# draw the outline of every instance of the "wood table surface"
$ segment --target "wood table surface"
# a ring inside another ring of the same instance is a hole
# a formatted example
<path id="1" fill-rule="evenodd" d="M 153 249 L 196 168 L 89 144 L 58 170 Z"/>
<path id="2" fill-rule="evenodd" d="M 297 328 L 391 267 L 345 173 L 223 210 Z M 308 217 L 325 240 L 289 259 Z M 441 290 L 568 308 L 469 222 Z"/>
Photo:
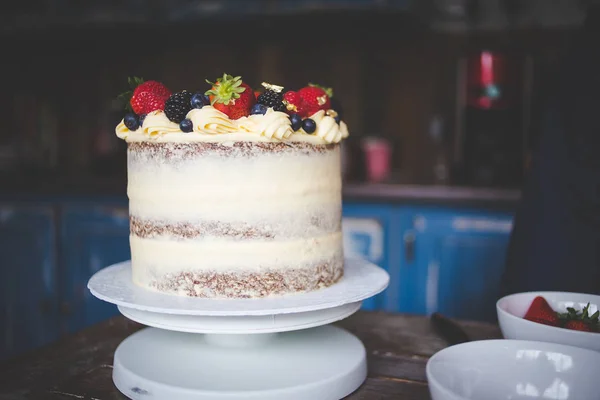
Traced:
<path id="1" fill-rule="evenodd" d="M 62 339 L 55 343 L 0 365 L 0 400 L 33 399 L 56 400 L 102 400 L 127 399 L 114 386 L 111 375 L 114 351 L 120 342 L 143 326 L 122 317 L 116 317 Z M 425 375 L 425 366 L 429 356 L 449 345 L 434 330 L 428 317 L 386 313 L 360 311 L 347 319 L 335 324 L 352 332 L 360 338 L 366 347 L 368 356 L 368 378 L 361 387 L 347 398 L 353 400 L 379 400 L 396 399 L 425 400 L 430 398 Z M 459 321 L 472 340 L 500 338 L 501 334 L 496 325 L 464 321 Z"/>

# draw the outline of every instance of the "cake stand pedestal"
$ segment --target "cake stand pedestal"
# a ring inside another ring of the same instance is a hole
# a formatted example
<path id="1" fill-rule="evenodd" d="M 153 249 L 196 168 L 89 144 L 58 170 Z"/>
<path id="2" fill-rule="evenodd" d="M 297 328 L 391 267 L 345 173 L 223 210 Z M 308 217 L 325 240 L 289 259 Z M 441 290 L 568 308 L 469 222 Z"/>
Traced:
<path id="1" fill-rule="evenodd" d="M 89 280 L 88 287 L 94 296 L 117 305 L 120 312 L 128 318 L 148 326 L 125 339 L 118 347 L 114 356 L 113 382 L 122 393 L 132 399 L 170 399 L 187 400 L 230 399 L 293 400 L 337 400 L 349 395 L 364 382 L 367 372 L 365 348 L 358 338 L 343 329 L 328 324 L 350 316 L 360 308 L 362 301 L 383 291 L 388 286 L 389 276 L 383 269 L 362 260 L 346 259 L 344 277 L 334 286 L 313 292 L 260 299 L 205 299 L 174 296 L 137 287 L 132 283 L 130 262 L 125 262 L 102 269 Z"/>

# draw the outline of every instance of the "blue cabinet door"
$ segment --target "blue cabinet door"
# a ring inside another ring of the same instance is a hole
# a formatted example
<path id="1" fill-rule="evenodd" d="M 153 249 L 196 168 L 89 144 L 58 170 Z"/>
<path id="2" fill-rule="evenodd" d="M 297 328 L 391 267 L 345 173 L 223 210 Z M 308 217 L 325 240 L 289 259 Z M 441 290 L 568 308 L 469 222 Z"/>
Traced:
<path id="1" fill-rule="evenodd" d="M 87 206 L 77 207 L 71 206 L 65 208 L 62 218 L 62 242 L 61 246 L 64 259 L 64 267 L 62 271 L 62 282 L 64 286 L 61 291 L 64 298 L 62 308 L 67 310 L 68 315 L 63 326 L 63 331 L 72 332 L 109 318 L 119 313 L 116 306 L 99 300 L 92 295 L 87 288 L 87 284 L 91 276 L 99 270 L 112 264 L 130 259 L 129 236 L 129 220 L 127 208 L 118 206 Z"/>
<path id="2" fill-rule="evenodd" d="M 48 343 L 58 338 L 57 294 L 56 277 L 56 238 L 55 215 L 51 206 L 27 207 L 8 204 L 0 204 L 0 360 Z"/>
<path id="3" fill-rule="evenodd" d="M 392 214 L 391 208 L 384 206 L 354 203 L 345 203 L 343 209 L 343 220 L 342 225 L 344 241 L 344 249 L 345 257 L 365 259 L 387 270 L 388 270 L 388 246 L 390 227 Z M 364 301 L 362 308 L 366 310 L 375 310 L 382 308 L 382 303 L 383 293 Z"/>
<path id="4" fill-rule="evenodd" d="M 510 233 L 512 228 L 512 216 L 507 213 L 480 212 L 449 209 L 413 209 L 403 213 L 400 218 L 403 227 L 402 254 L 402 262 L 399 294 L 396 300 L 400 311 L 421 314 L 430 314 L 437 311 L 452 317 L 478 320 L 491 321 L 495 319 L 495 303 L 498 298 Z"/>

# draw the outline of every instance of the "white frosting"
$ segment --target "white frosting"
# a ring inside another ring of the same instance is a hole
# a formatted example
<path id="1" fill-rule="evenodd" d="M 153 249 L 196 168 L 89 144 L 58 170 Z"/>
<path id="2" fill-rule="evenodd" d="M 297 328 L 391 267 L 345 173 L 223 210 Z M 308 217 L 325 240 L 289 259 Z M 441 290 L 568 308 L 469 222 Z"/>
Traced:
<path id="1" fill-rule="evenodd" d="M 128 193 L 131 213 L 142 218 L 170 218 L 196 220 L 209 218 L 223 220 L 259 221 L 264 216 L 293 212 L 312 212 L 322 207 L 334 206 L 340 202 L 341 185 L 340 154 L 338 149 L 327 152 L 304 155 L 295 153 L 267 153 L 251 159 L 240 156 L 223 157 L 215 154 L 177 162 L 168 162 L 140 157 L 129 157 L 128 170 Z M 231 209 L 237 209 L 235 214 Z"/>
<path id="2" fill-rule="evenodd" d="M 344 121 L 340 121 L 340 131 L 342 139 L 344 139 L 348 137 L 349 135 L 349 133 L 347 125 Z"/>
<path id="3" fill-rule="evenodd" d="M 122 121 L 116 126 L 116 136 L 129 142 L 142 141 L 171 142 L 191 142 L 204 141 L 217 142 L 240 141 L 254 141 L 277 142 L 284 140 L 322 144 L 338 143 L 344 138 L 348 137 L 348 130 L 346 125 L 342 120 L 339 124 L 322 110 L 309 117 L 316 121 L 317 129 L 312 135 L 301 129 L 296 133 L 292 130 L 289 118 L 286 113 L 275 111 L 270 107 L 265 115 L 253 115 L 232 120 L 225 114 L 211 106 L 206 106 L 201 109 L 192 109 L 187 116 L 193 123 L 193 132 L 185 133 L 180 130 L 179 125 L 169 120 L 163 111 L 157 110 L 147 115 L 142 126 L 131 132 Z"/>
<path id="4" fill-rule="evenodd" d="M 291 127 L 291 123 L 287 114 L 279 111 L 275 111 L 270 107 L 265 115 L 252 115 L 246 119 L 254 125 L 252 126 L 244 121 L 239 122 L 243 127 L 248 127 L 250 132 L 255 132 L 270 139 L 277 139 L 279 140 L 288 139 L 294 132 Z"/>
<path id="5" fill-rule="evenodd" d="M 144 121 L 143 127 L 139 128 L 145 136 L 150 137 L 154 137 L 159 135 L 163 135 L 169 133 L 176 132 L 180 131 L 179 125 L 169 120 L 163 112 L 158 110 L 150 113 L 147 115 Z"/>
<path id="6" fill-rule="evenodd" d="M 340 125 L 336 122 L 334 118 L 325 114 L 325 111 L 321 110 L 314 114 L 310 118 L 316 122 L 316 130 L 314 133 L 314 135 L 322 139 L 327 143 L 339 143 L 342 138 L 342 134 L 340 130 Z"/>
<path id="7" fill-rule="evenodd" d="M 137 282 L 150 282 L 157 277 L 186 269 L 220 271 L 235 269 L 254 270 L 266 267 L 285 268 L 330 260 L 336 254 L 341 254 L 341 177 L 339 148 L 321 152 L 288 149 L 280 152 L 258 152 L 250 157 L 243 151 L 231 147 L 226 155 L 213 151 L 180 159 L 173 153 L 168 160 L 156 158 L 153 153 L 128 153 L 128 192 L 131 215 L 143 221 L 158 221 L 174 226 L 210 222 L 257 228 L 270 233 L 270 237 L 247 238 L 210 233 L 188 239 L 174 238 L 167 233 L 149 238 L 141 238 L 134 235 L 131 239 L 132 265 Z"/>
<path id="8" fill-rule="evenodd" d="M 139 284 L 147 284 L 157 277 L 182 271 L 251 272 L 261 271 L 267 268 L 281 270 L 303 266 L 312 265 L 333 259 L 340 254 L 342 246 L 342 232 L 338 232 L 319 237 L 286 241 L 237 241 L 222 239 L 211 239 L 191 241 L 158 240 L 140 238 L 136 236 L 130 237 L 134 281 Z"/>
<path id="9" fill-rule="evenodd" d="M 189 112 L 187 116 L 192 122 L 194 127 L 194 132 L 206 133 L 210 135 L 222 134 L 235 132 L 238 130 L 235 123 L 225 114 L 216 109 L 211 106 L 206 106 L 201 109 L 194 109 Z"/>

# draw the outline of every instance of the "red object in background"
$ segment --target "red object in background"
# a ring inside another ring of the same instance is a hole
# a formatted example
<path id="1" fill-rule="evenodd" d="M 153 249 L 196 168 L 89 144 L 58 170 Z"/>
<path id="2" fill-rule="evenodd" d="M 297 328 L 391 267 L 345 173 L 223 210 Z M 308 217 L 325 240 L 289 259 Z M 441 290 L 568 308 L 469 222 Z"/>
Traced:
<path id="1" fill-rule="evenodd" d="M 467 60 L 467 102 L 469 106 L 483 109 L 500 108 L 504 108 L 510 106 L 514 100 L 514 91 L 516 74 L 514 68 L 518 67 L 512 64 L 509 59 L 505 54 L 488 51 L 482 51 L 470 56 Z"/>
<path id="2" fill-rule="evenodd" d="M 391 155 L 392 151 L 390 143 L 385 139 L 377 137 L 368 137 L 363 140 L 362 145 L 365 153 L 367 172 L 367 180 L 374 183 L 382 182 L 389 178 L 391 170 Z"/>
<path id="3" fill-rule="evenodd" d="M 480 48 L 471 52 L 459 63 L 460 73 L 458 100 L 460 113 L 457 117 L 461 124 L 460 152 L 453 180 L 467 185 L 488 186 L 519 187 L 523 177 L 523 155 L 529 108 L 528 101 L 530 89 L 531 66 L 525 55 L 517 51 L 486 50 Z"/>

